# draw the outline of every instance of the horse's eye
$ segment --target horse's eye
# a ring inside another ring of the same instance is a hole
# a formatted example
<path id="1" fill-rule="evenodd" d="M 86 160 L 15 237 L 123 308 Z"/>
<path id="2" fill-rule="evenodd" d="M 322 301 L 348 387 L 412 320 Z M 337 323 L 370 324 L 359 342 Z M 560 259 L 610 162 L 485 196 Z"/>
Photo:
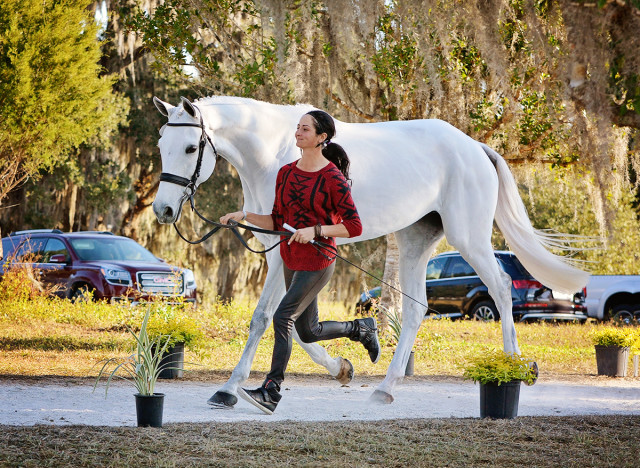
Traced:
<path id="1" fill-rule="evenodd" d="M 187 147 L 186 152 L 188 154 L 193 153 L 197 150 L 197 146 L 193 145 L 191 145 Z"/>

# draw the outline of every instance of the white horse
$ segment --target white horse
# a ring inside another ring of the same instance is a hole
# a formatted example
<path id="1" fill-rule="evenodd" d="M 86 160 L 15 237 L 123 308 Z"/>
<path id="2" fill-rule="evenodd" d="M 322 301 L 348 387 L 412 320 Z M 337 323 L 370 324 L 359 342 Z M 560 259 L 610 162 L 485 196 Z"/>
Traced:
<path id="1" fill-rule="evenodd" d="M 571 293 L 582 289 L 589 276 L 545 248 L 556 244 L 554 237 L 533 229 L 505 159 L 484 144 L 479 143 L 444 121 L 432 119 L 373 123 L 346 123 L 336 120 L 336 137 L 332 140 L 343 146 L 351 160 L 352 195 L 363 224 L 363 234 L 357 238 L 337 239 L 338 244 L 362 241 L 395 232 L 400 253 L 399 278 L 402 292 L 427 305 L 424 282 L 427 263 L 443 234 L 476 271 L 494 300 L 501 317 L 504 352 L 520 354 L 512 314 L 511 278 L 499 268 L 493 253 L 491 235 L 494 218 L 512 250 L 530 273 L 543 284 L 555 290 Z M 308 105 L 282 106 L 239 97 L 210 97 L 191 103 L 185 97 L 177 108 L 154 97 L 155 106 L 168 118 L 168 126 L 162 128 L 159 143 L 164 174 L 152 207 L 160 223 L 176 223 L 189 193 L 212 175 L 218 154 L 235 167 L 241 179 L 245 211 L 269 215 L 274 201 L 276 176 L 279 168 L 299 158 L 300 154 L 295 144 L 294 132 L 300 117 L 314 108 Z M 247 379 L 258 344 L 285 292 L 281 258 L 277 248 L 267 254 L 268 272 L 263 291 L 252 318 L 249 337 L 242 356 L 229 379 L 209 401 L 213 406 L 232 407 L 237 401 L 237 387 Z M 396 351 L 383 381 L 373 393 L 372 400 L 391 403 L 394 386 L 402 381 L 408 358 L 426 311 L 419 303 L 402 297 L 402 330 Z M 331 357 L 321 345 L 302 343 L 294 331 L 294 337 L 316 362 L 326 367 L 331 374 L 345 380 L 344 359 Z M 266 248 L 277 242 L 277 235 L 255 234 Z M 204 144 L 200 166 L 197 170 L 198 146 L 202 140 Z"/>

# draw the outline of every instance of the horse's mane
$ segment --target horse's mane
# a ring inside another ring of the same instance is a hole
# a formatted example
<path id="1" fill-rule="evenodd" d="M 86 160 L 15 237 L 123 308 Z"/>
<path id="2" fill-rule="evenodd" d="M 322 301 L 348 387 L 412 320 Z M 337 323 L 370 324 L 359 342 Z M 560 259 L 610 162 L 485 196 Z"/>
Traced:
<path id="1" fill-rule="evenodd" d="M 260 106 L 276 106 L 289 109 L 305 110 L 309 108 L 316 108 L 308 104 L 299 103 L 294 105 L 282 104 L 276 104 L 258 100 L 251 98 L 245 97 L 222 95 L 224 96 L 210 96 L 199 98 L 193 102 L 195 104 L 210 105 L 243 105 L 259 107 Z"/>

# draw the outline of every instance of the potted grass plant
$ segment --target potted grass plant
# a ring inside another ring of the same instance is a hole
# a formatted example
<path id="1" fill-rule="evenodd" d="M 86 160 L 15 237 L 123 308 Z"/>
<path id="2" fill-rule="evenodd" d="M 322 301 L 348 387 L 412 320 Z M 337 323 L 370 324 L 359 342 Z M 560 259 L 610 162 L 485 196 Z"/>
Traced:
<path id="1" fill-rule="evenodd" d="M 606 376 L 617 377 L 625 377 L 627 372 L 627 365 L 629 357 L 630 347 L 634 345 L 635 337 L 634 329 L 623 327 L 606 326 L 592 330 L 589 334 L 595 347 L 597 370 L 597 374 Z"/>
<path id="2" fill-rule="evenodd" d="M 491 350 L 480 356 L 475 357 L 465 366 L 463 377 L 480 384 L 480 418 L 512 419 L 517 416 L 521 382 L 531 385 L 537 380 L 538 371 L 535 362 L 514 354 L 506 353 L 500 350 Z"/>
<path id="3" fill-rule="evenodd" d="M 112 358 L 106 359 L 97 377 L 94 387 L 94 391 L 102 378 L 106 377 L 105 399 L 111 382 L 115 377 L 133 383 L 137 391 L 135 395 L 137 420 L 138 427 L 162 427 L 162 422 L 164 394 L 155 392 L 155 385 L 160 373 L 163 369 L 162 358 L 170 343 L 170 336 L 161 335 L 151 338 L 148 332 L 148 325 L 151 313 L 151 308 L 147 307 L 140 329 L 137 333 L 134 329 L 127 325 L 127 329 L 135 340 L 135 346 L 132 354 L 124 358 Z M 154 352 L 159 349 L 160 353 Z"/>
<path id="4" fill-rule="evenodd" d="M 378 309 L 382 311 L 386 316 L 392 339 L 396 345 L 399 341 L 402 327 L 402 317 L 398 310 L 394 309 L 388 309 L 379 305 L 378 304 Z M 415 352 L 411 350 L 405 371 L 405 376 L 410 376 L 414 375 Z"/>

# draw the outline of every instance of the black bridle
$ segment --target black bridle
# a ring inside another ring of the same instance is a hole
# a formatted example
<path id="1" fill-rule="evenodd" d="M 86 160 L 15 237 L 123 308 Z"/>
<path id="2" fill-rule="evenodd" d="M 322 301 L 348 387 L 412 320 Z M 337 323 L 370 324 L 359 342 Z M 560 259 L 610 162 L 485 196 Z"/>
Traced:
<path id="1" fill-rule="evenodd" d="M 190 179 L 172 174 L 163 172 L 160 176 L 160 181 L 172 183 L 185 187 L 185 195 L 192 198 L 197 188 L 196 182 L 200 175 L 201 166 L 205 147 L 207 142 L 210 144 L 214 153 L 216 161 L 218 160 L 219 156 L 214 144 L 206 131 L 201 112 L 199 112 L 199 124 L 193 123 L 167 123 L 166 126 L 179 127 L 196 127 L 201 129 L 201 134 L 198 147 L 198 156 L 196 166 L 193 174 Z"/>

